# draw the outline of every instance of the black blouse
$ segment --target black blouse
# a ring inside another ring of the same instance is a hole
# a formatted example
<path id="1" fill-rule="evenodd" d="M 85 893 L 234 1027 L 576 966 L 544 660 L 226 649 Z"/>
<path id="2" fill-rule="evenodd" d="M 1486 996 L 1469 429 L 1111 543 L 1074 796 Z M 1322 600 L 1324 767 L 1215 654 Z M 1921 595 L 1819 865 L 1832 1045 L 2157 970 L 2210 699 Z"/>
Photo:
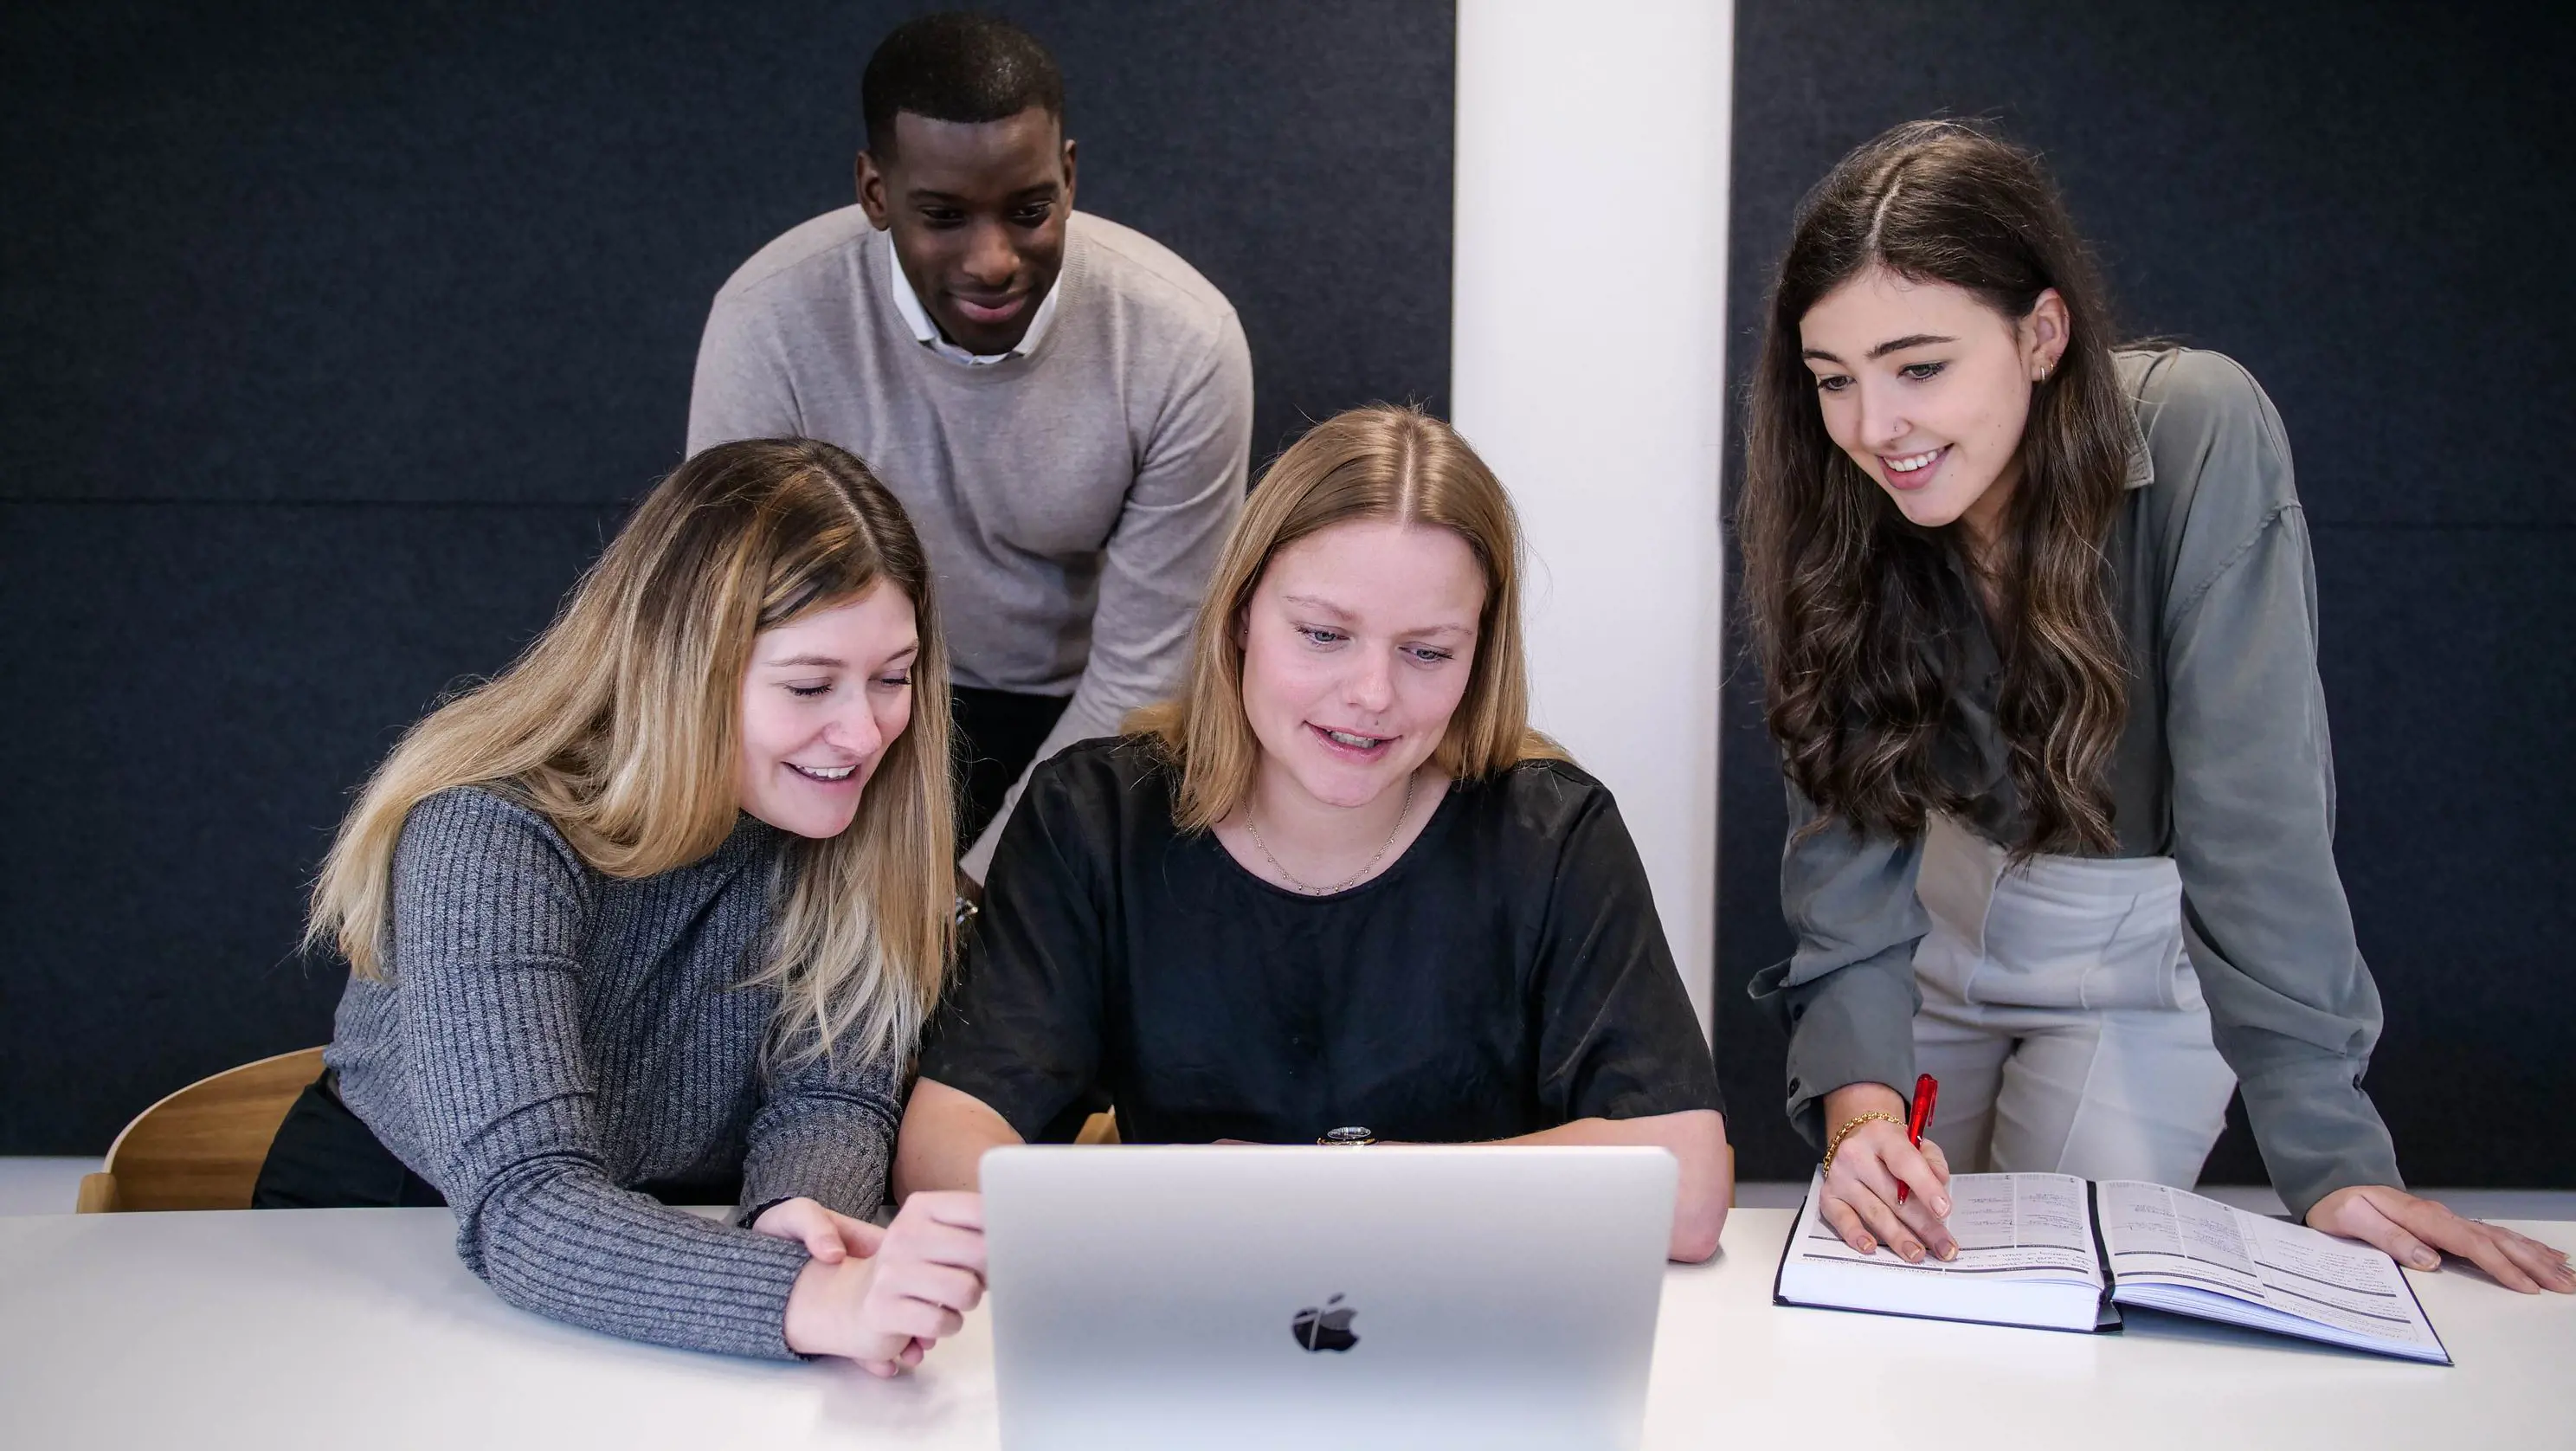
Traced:
<path id="1" fill-rule="evenodd" d="M 1631 1118 L 1722 1106 L 1712 1060 L 1662 934 L 1641 863 L 1606 788 L 1567 762 L 1528 761 L 1487 782 L 1453 787 L 1412 845 L 1378 877 L 1338 895 L 1308 897 L 1265 882 L 1237 864 L 1212 834 L 1180 835 L 1173 824 L 1174 772 L 1147 740 L 1084 741 L 1039 767 L 1000 841 L 963 971 L 925 1041 L 920 1073 L 984 1101 L 1032 1141 L 1086 1102 L 1109 1099 L 1125 1142 L 1307 1142 L 1330 1129 L 1357 1124 L 1395 1141 L 1460 1142 L 1512 1137 L 1588 1117 Z"/>

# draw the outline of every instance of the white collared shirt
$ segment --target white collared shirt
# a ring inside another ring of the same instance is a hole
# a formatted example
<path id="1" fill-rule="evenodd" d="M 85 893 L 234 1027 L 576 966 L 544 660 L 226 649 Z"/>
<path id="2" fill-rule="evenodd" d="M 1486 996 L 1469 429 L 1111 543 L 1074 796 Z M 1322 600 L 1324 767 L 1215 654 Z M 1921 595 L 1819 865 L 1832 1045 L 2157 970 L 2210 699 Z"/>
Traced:
<path id="1" fill-rule="evenodd" d="M 895 303 L 915 338 L 945 358 L 970 366 L 983 366 L 1030 354 L 1038 347 L 1053 320 L 1061 293 L 1061 285 L 1050 285 L 1019 344 L 1000 354 L 975 354 L 944 337 L 926 311 L 905 274 L 889 234 L 886 250 L 892 275 L 892 291 Z"/>

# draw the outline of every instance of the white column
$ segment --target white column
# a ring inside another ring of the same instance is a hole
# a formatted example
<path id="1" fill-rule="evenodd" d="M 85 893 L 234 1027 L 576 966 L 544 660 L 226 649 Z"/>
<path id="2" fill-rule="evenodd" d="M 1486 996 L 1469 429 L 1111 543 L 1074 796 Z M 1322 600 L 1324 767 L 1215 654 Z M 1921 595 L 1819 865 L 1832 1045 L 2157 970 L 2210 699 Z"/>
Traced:
<path id="1" fill-rule="evenodd" d="M 1458 8 L 1452 420 L 1511 489 L 1526 528 L 1532 564 L 1527 601 L 1537 722 L 1612 790 L 1645 862 L 1660 916 L 1706 1031 L 1712 1013 L 1722 576 L 1719 479 L 1727 392 L 1722 374 L 1733 18 L 1732 0 L 1462 0 Z"/>

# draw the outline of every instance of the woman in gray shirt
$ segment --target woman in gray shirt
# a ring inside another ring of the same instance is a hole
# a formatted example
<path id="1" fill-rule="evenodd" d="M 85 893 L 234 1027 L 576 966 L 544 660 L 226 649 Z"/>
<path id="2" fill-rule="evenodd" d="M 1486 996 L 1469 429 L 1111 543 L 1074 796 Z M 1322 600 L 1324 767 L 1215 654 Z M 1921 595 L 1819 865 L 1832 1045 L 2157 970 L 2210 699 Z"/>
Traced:
<path id="1" fill-rule="evenodd" d="M 747 441 L 699 453 L 648 496 L 549 628 L 508 671 L 432 713 L 403 739 L 351 809 L 314 890 L 310 942 L 337 948 L 352 966 L 322 1078 L 291 1110 L 260 1177 L 261 1207 L 447 1203 L 465 1265 L 513 1304 L 609 1333 L 689 1348 L 778 1357 L 834 1353 L 891 1375 L 960 1324 L 981 1293 L 981 1219 L 972 1195 L 916 1196 L 888 1230 L 866 1222 L 882 1204 L 905 1067 L 952 951 L 946 672 L 922 548 L 897 503 L 857 459 L 826 443 Z M 665 1205 L 730 1200 L 735 1213 L 715 1222 Z"/>
<path id="2" fill-rule="evenodd" d="M 2381 1015 L 2332 860 L 2333 779 L 2315 652 L 2314 573 L 2281 422 L 2251 377 L 2216 353 L 2110 349 L 2101 290 L 2062 206 L 2033 157 L 1965 125 L 1903 125 L 1848 156 L 1806 199 L 1780 269 L 1754 386 L 1740 527 L 1751 616 L 1792 804 L 1782 890 L 1796 955 L 1757 977 L 1753 993 L 1790 1029 L 1789 1112 L 1824 1155 L 1823 1216 L 1855 1249 L 1946 1257 L 1949 1165 L 2193 1183 L 2239 1087 L 2277 1190 L 2311 1225 L 2366 1240 L 2422 1269 L 2458 1252 L 2514 1288 L 2576 1290 L 2563 1253 L 2402 1192 L 2390 1137 L 2361 1085 Z M 1920 1066 L 1941 1078 L 1940 1116 L 1921 1153 L 1909 1145 L 1901 1093 Z"/>

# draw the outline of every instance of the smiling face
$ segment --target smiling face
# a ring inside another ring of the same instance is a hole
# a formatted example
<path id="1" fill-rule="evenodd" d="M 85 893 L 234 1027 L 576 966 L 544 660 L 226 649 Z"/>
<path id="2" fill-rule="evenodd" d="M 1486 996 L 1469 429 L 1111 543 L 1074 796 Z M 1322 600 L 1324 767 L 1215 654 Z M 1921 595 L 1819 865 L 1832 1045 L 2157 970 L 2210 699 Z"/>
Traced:
<path id="1" fill-rule="evenodd" d="M 1464 540 L 1444 527 L 1355 520 L 1325 528 L 1279 551 L 1269 562 L 1243 615 L 1242 699 L 1248 723 L 1262 748 L 1262 790 L 1298 792 L 1317 804 L 1345 808 L 1365 805 L 1406 780 L 1438 747 L 1469 683 L 1486 589 L 1484 573 Z"/>
<path id="2" fill-rule="evenodd" d="M 2065 305 L 2053 289 L 2043 292 L 2028 316 L 2016 321 L 1962 288 L 1942 283 L 1916 283 L 1874 266 L 1821 298 L 1799 323 L 1803 357 L 1816 382 L 1818 404 L 1829 437 L 1919 526 L 1942 527 L 1964 518 L 1981 539 L 1996 537 L 2018 478 L 2018 451 L 2037 383 L 2056 363 L 2068 340 Z"/>
<path id="3" fill-rule="evenodd" d="M 873 226 L 890 231 L 898 262 L 925 310 L 950 341 L 979 355 L 1003 354 L 1018 346 L 1060 272 L 1074 191 L 1075 146 L 1062 138 L 1060 117 L 1033 106 L 1005 119 L 977 123 L 937 121 L 907 111 L 896 114 L 889 154 L 860 153 L 857 173 L 861 203 Z"/>
<path id="4" fill-rule="evenodd" d="M 919 650 L 914 607 L 902 590 L 881 581 L 848 601 L 758 634 L 742 684 L 737 791 L 740 808 L 772 826 L 810 839 L 837 836 L 853 821 L 866 782 L 909 723 L 913 696 L 911 672 Z"/>

